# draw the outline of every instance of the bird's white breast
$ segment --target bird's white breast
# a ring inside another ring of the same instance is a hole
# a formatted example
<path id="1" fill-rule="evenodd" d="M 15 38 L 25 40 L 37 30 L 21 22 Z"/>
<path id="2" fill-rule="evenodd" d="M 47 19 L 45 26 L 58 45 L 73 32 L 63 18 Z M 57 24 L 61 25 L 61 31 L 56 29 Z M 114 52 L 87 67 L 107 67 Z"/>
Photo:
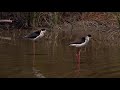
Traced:
<path id="1" fill-rule="evenodd" d="M 87 44 L 87 42 L 83 42 L 85 43 L 77 44 L 71 44 L 68 46 L 80 47 L 81 47 Z"/>
<path id="2" fill-rule="evenodd" d="M 39 38 L 41 38 L 45 35 L 43 34 L 47 31 L 41 31 L 40 35 L 38 36 L 34 39 L 32 40 L 35 40 Z"/>

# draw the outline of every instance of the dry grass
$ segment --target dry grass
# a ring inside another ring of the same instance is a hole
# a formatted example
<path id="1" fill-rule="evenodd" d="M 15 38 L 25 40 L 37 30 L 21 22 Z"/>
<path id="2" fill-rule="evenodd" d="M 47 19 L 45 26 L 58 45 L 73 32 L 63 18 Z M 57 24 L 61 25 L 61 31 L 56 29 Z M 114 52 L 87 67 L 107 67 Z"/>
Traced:
<path id="1" fill-rule="evenodd" d="M 53 32 L 54 31 L 52 34 L 54 33 L 54 36 L 53 35 L 52 40 L 53 38 L 54 37 L 54 40 L 63 41 L 69 42 L 74 40 L 80 37 L 85 36 L 89 34 L 91 34 L 93 39 L 97 40 L 97 41 L 93 43 L 96 43 L 98 45 L 113 46 L 119 46 L 120 44 L 120 29 L 118 28 L 114 29 L 116 28 L 111 28 L 107 27 L 97 24 L 97 22 L 93 21 L 80 21 L 82 22 L 78 21 L 80 22 L 75 22 L 73 26 L 72 32 L 73 31 L 71 34 L 71 25 L 69 24 L 66 25 L 66 24 L 61 25 L 53 28 Z"/>
<path id="2" fill-rule="evenodd" d="M 91 34 L 93 38 L 97 40 L 96 42 L 93 42 L 97 45 L 116 46 L 116 45 L 119 46 L 120 44 L 120 36 L 119 31 L 120 33 L 119 24 L 119 13 L 115 14 L 111 12 L 83 12 L 85 13 L 77 12 L 37 12 L 35 13 L 34 11 L 35 16 L 34 20 L 34 24 L 39 27 L 48 27 L 52 31 L 47 33 L 46 38 L 50 40 L 52 42 L 53 40 L 56 45 L 59 42 L 68 42 L 72 41 L 77 38 L 80 37 L 88 35 L 86 34 Z M 1 30 L 0 33 L 1 36 L 10 36 L 13 38 L 19 37 L 24 35 L 30 32 L 29 30 L 23 30 L 22 28 L 16 31 L 14 30 L 8 31 L 10 30 L 3 31 L 5 30 Z M 23 13 L 23 15 L 24 17 L 24 14 L 28 14 L 27 13 Z M 6 32 L 6 34 L 3 33 Z"/>

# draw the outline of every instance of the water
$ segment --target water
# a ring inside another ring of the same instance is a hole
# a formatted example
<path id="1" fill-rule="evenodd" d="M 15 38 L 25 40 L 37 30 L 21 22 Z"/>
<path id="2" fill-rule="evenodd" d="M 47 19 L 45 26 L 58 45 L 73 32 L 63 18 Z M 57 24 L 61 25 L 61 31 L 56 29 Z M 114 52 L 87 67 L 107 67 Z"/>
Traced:
<path id="1" fill-rule="evenodd" d="M 0 41 L 1 42 L 0 47 L 0 78 L 82 78 L 86 77 L 91 78 L 97 77 L 98 78 L 116 77 L 120 77 L 120 48 L 116 46 L 117 47 L 111 47 L 99 46 L 97 49 L 94 44 L 90 43 L 86 48 L 82 48 L 80 52 L 80 63 L 76 62 L 78 61 L 78 59 L 76 55 L 76 48 L 70 47 L 67 44 L 63 43 L 50 42 L 49 40 L 39 40 L 39 41 L 35 43 L 31 41 L 27 40 L 20 40 L 18 39 L 14 41 L 8 41 L 6 40 Z"/>

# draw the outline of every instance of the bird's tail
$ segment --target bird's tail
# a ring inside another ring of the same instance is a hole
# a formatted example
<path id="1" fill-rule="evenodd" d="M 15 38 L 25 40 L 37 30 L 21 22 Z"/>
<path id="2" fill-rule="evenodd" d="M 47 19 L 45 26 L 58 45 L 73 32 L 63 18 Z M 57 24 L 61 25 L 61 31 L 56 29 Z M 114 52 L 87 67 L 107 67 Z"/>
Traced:
<path id="1" fill-rule="evenodd" d="M 69 44 L 69 46 L 75 46 L 73 44 Z"/>

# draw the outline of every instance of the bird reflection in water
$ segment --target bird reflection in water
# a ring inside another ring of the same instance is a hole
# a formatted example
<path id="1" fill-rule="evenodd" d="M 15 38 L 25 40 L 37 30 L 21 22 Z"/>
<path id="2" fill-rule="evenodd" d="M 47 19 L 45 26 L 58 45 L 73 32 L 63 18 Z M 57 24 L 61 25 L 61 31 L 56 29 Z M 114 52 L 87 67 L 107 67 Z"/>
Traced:
<path id="1" fill-rule="evenodd" d="M 35 42 L 33 42 L 33 65 L 32 69 L 34 74 L 37 78 L 45 78 L 45 76 L 40 73 L 40 70 L 37 70 L 35 67 Z"/>

